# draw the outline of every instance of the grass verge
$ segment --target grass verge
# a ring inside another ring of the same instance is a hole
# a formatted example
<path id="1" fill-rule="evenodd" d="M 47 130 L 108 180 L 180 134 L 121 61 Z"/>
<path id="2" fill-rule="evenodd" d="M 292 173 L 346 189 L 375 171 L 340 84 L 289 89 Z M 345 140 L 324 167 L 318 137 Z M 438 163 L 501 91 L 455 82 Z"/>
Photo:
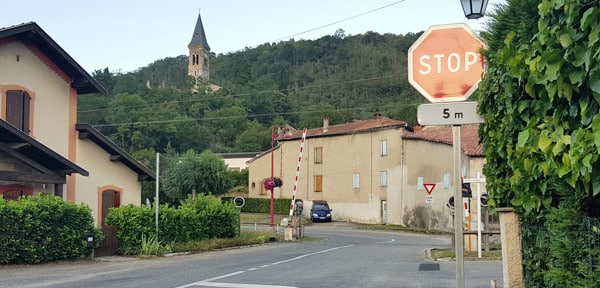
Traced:
<path id="1" fill-rule="evenodd" d="M 435 248 L 431 250 L 431 260 L 443 260 L 445 259 L 450 260 L 455 260 L 455 251 L 452 249 L 443 249 Z M 489 251 L 482 251 L 482 260 L 502 260 L 501 250 L 497 249 L 492 249 Z M 464 254 L 465 260 L 475 260 L 480 259 L 477 251 L 465 251 Z"/>
<path id="2" fill-rule="evenodd" d="M 429 234 L 450 235 L 451 233 L 444 231 L 436 230 L 432 230 L 424 228 L 414 227 L 407 227 L 399 225 L 379 224 L 355 224 L 356 229 L 368 230 L 399 231 L 403 231 L 417 233 Z"/>
<path id="3" fill-rule="evenodd" d="M 235 238 L 215 239 L 211 239 L 199 241 L 193 241 L 185 243 L 175 243 L 171 244 L 171 252 L 188 252 L 195 253 L 235 247 L 258 245 L 263 244 L 268 241 L 272 234 L 266 232 L 248 231 L 242 230 L 240 237 Z"/>

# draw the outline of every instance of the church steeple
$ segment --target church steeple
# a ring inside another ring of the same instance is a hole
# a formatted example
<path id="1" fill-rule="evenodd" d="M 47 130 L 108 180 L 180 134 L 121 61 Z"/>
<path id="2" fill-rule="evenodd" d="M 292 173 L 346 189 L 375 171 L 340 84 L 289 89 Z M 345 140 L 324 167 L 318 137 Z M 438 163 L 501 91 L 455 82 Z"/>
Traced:
<path id="1" fill-rule="evenodd" d="M 193 34 L 192 38 L 188 46 L 189 51 L 188 70 L 188 75 L 195 77 L 201 77 L 208 82 L 209 78 L 209 56 L 210 48 L 207 41 L 202 22 L 201 17 L 199 13 Z"/>

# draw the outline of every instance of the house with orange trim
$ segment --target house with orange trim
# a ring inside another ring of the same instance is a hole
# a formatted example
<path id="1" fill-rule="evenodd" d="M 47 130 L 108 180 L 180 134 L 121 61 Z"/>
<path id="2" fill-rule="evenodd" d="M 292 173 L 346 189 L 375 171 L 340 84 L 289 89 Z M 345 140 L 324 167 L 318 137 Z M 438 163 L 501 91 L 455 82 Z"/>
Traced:
<path id="1" fill-rule="evenodd" d="M 0 29 L 0 195 L 6 199 L 41 193 L 57 195 L 67 201 L 77 203 L 85 203 L 91 208 L 96 224 L 101 226 L 109 208 L 127 204 L 139 205 L 141 201 L 141 181 L 155 181 L 154 173 L 89 125 L 77 122 L 77 95 L 90 93 L 107 94 L 106 90 L 92 77 L 36 23 L 31 22 Z"/>

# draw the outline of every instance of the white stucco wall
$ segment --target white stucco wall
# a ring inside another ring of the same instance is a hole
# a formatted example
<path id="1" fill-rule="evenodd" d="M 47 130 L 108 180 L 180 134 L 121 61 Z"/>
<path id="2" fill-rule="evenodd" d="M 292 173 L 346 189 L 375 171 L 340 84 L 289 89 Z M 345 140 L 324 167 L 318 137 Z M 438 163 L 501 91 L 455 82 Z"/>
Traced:
<path id="1" fill-rule="evenodd" d="M 68 158 L 68 130 L 75 127 L 68 127 L 70 109 L 77 109 L 69 106 L 70 84 L 60 77 L 28 48 L 20 42 L 11 42 L 0 46 L 0 86 L 7 85 L 19 85 L 34 93 L 32 101 L 33 105 L 32 112 L 34 116 L 31 125 L 33 132 L 33 138 L 39 141 L 64 157 Z"/>
<path id="2" fill-rule="evenodd" d="M 98 194 L 98 188 L 106 186 L 113 186 L 122 189 L 120 201 L 121 206 L 130 204 L 137 205 L 141 205 L 141 184 L 138 180 L 138 175 L 121 162 L 117 161 L 109 161 L 111 155 L 90 140 L 77 140 L 77 152 L 78 164 L 89 171 L 90 176 L 86 177 L 78 175 L 76 178 L 76 203 L 87 203 L 90 207 L 96 224 L 100 214 L 98 207 L 98 201 L 101 201 L 101 195 Z"/>

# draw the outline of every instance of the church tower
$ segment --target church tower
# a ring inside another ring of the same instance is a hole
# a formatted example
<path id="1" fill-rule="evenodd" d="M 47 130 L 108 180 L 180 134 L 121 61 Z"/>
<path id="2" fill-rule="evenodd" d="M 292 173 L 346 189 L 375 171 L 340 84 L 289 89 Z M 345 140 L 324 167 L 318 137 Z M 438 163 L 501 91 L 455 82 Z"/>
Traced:
<path id="1" fill-rule="evenodd" d="M 198 78 L 198 77 L 202 77 L 205 81 L 209 81 L 209 56 L 210 48 L 207 42 L 200 14 L 199 13 L 193 34 L 192 38 L 188 46 L 189 51 L 188 64 L 188 75 Z"/>

